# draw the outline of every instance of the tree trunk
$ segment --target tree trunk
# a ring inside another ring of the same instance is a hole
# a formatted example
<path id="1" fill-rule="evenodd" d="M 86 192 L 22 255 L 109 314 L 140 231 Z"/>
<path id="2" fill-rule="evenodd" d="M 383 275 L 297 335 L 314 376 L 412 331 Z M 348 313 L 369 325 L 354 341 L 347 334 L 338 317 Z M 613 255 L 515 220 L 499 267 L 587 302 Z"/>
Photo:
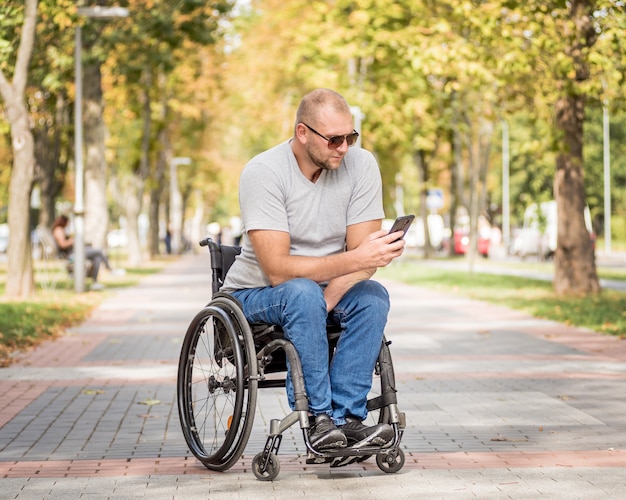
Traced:
<path id="1" fill-rule="evenodd" d="M 34 141 L 30 126 L 28 112 L 24 98 L 30 60 L 34 43 L 37 12 L 37 0 L 26 0 L 23 26 L 17 54 L 12 84 L 8 81 L 0 67 L 0 90 L 4 103 L 4 113 L 10 125 L 13 156 L 13 166 L 9 186 L 9 208 L 8 221 L 10 236 L 8 250 L 8 262 L 5 294 L 10 297 L 27 297 L 34 292 L 34 282 L 30 233 L 30 198 L 34 176 Z"/>
<path id="2" fill-rule="evenodd" d="M 45 227 L 51 228 L 55 215 L 55 201 L 63 186 L 68 167 L 67 159 L 71 156 L 66 142 L 63 141 L 62 136 L 67 133 L 69 118 L 66 101 L 62 95 L 58 95 L 55 107 L 53 130 L 46 124 L 40 126 L 34 131 L 36 166 L 36 182 L 39 186 L 41 195 L 41 208 L 39 216 L 39 224 Z"/>
<path id="3" fill-rule="evenodd" d="M 420 212 L 421 224 L 423 225 L 424 241 L 424 258 L 429 259 L 432 255 L 432 248 L 430 240 L 428 220 L 428 216 L 427 197 L 428 191 L 427 187 L 428 183 L 428 168 L 423 150 L 414 151 L 414 162 L 417 168 L 418 176 L 418 181 L 420 196 Z"/>
<path id="4" fill-rule="evenodd" d="M 585 198 L 582 161 L 583 143 L 584 96 L 574 96 L 560 99 L 557 105 L 557 123 L 564 132 L 564 146 L 557 158 L 557 167 L 555 179 L 555 196 L 557 203 L 557 249 L 555 255 L 554 289 L 558 295 L 586 295 L 599 292 L 600 288 L 597 274 L 593 246 L 584 219 Z"/>
<path id="5" fill-rule="evenodd" d="M 145 190 L 146 181 L 149 172 L 151 139 L 152 129 L 152 111 L 150 91 L 152 80 L 151 72 L 148 69 L 143 75 L 142 80 L 144 84 L 143 107 L 143 129 L 139 164 L 130 175 L 130 187 L 125 200 L 127 223 L 128 245 L 128 258 L 130 266 L 140 266 L 142 259 L 141 242 L 139 232 L 139 217 L 141 213 L 143 205 L 143 197 Z"/>
<path id="6" fill-rule="evenodd" d="M 141 265 L 142 261 L 141 243 L 139 232 L 139 217 L 142 207 L 142 197 L 144 190 L 145 183 L 136 172 L 130 175 L 128 187 L 124 197 L 125 212 L 127 221 L 128 253 L 128 262 L 131 267 L 137 267 Z"/>
<path id="7" fill-rule="evenodd" d="M 13 147 L 14 161 L 9 190 L 8 224 L 10 236 L 8 250 L 7 280 L 5 294 L 9 297 L 27 297 L 35 292 L 30 232 L 30 198 L 34 176 L 34 140 L 28 124 L 28 115 L 25 105 L 17 105 L 9 106 L 9 121 L 11 125 L 11 134 Z"/>
<path id="8" fill-rule="evenodd" d="M 149 231 L 149 252 L 151 258 L 160 254 L 159 221 L 160 209 L 164 191 L 165 181 L 165 176 L 167 165 L 167 158 L 171 158 L 171 149 L 168 137 L 167 127 L 163 127 L 159 135 L 159 144 L 161 144 L 162 148 L 157 157 L 156 166 L 155 178 L 150 191 L 150 199 L 149 220 L 150 224 Z"/>
<path id="9" fill-rule="evenodd" d="M 100 64 L 96 62 L 85 65 L 83 80 L 83 108 L 85 156 L 85 242 L 99 248 L 106 248 L 106 236 L 109 222 L 106 192 L 105 128 L 103 118 L 103 108 Z"/>
<path id="10" fill-rule="evenodd" d="M 469 205 L 469 238 L 468 251 L 466 256 L 468 261 L 468 269 L 470 274 L 474 272 L 474 267 L 478 251 L 478 220 L 480 209 L 479 205 L 480 195 L 480 181 L 479 183 L 481 146 L 480 135 L 480 121 L 470 123 L 468 135 L 468 158 L 469 172 L 468 176 L 470 181 L 469 188 L 469 195 L 470 200 Z"/>
<path id="11" fill-rule="evenodd" d="M 459 183 L 460 172 L 462 168 L 459 134 L 455 121 L 452 128 L 449 133 L 449 141 L 452 153 L 451 155 L 450 168 L 451 175 L 450 178 L 450 200 L 449 223 L 450 234 L 448 244 L 449 244 L 448 253 L 451 257 L 455 255 L 454 242 L 454 231 L 456 223 L 456 218 L 459 207 L 459 193 L 461 190 Z"/>

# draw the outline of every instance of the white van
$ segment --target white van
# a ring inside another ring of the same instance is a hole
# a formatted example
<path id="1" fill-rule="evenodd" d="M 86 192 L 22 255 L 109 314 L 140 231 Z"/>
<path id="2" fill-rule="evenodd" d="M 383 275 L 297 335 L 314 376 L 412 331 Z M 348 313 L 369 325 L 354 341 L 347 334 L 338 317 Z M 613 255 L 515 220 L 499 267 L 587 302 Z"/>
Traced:
<path id="1" fill-rule="evenodd" d="M 536 203 L 531 204 L 525 211 L 524 215 L 523 226 L 515 242 L 515 253 L 524 258 L 530 255 L 536 255 L 543 259 L 549 258 L 553 256 L 557 247 L 557 234 L 558 230 L 557 221 L 557 206 L 556 201 L 540 202 L 539 207 L 540 213 Z M 585 224 L 591 236 L 593 234 L 590 212 L 588 207 L 585 207 L 584 216 Z"/>

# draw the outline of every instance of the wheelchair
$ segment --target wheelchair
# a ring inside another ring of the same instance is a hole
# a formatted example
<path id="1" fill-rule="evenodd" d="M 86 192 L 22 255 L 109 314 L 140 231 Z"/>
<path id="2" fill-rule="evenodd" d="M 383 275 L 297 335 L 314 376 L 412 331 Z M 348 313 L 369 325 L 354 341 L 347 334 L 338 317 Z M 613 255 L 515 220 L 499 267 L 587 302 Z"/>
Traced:
<path id="1" fill-rule="evenodd" d="M 254 456 L 250 466 L 256 478 L 262 481 L 273 481 L 281 470 L 277 456 L 284 431 L 297 423 L 301 427 L 307 452 L 307 463 L 330 463 L 331 467 L 366 460 L 374 455 L 379 469 L 387 473 L 395 473 L 403 467 L 405 459 L 400 443 L 405 427 L 405 415 L 398 410 L 394 372 L 389 348 L 390 342 L 383 338 L 374 374 L 374 383 L 367 402 L 368 419 L 390 424 L 394 431 L 394 439 L 383 446 L 365 446 L 357 449 L 349 447 L 319 451 L 311 446 L 309 436 L 311 425 L 308 412 L 308 403 L 300 361 L 294 345 L 285 338 L 279 325 L 248 323 L 238 301 L 227 293 L 219 292 L 225 276 L 241 249 L 233 246 L 220 245 L 208 237 L 200 242 L 200 246 L 208 246 L 211 258 L 212 282 L 212 299 L 192 320 L 185 335 L 179 359 L 177 385 L 177 404 L 183 435 L 192 454 L 209 470 L 224 471 L 233 466 L 243 454 L 252 430 L 259 388 L 285 386 L 285 377 L 280 378 L 289 361 L 295 397 L 295 409 L 282 419 L 272 419 L 264 449 Z M 329 347 L 331 355 L 341 333 L 340 329 L 328 328 Z"/>

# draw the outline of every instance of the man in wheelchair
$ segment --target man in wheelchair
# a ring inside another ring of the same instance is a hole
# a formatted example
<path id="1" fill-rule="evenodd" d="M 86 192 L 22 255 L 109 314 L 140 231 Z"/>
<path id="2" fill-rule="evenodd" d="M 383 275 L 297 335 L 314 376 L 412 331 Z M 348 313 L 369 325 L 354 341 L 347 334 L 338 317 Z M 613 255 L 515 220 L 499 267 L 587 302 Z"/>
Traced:
<path id="1" fill-rule="evenodd" d="M 381 176 L 376 160 L 370 152 L 354 146 L 358 137 L 349 106 L 342 96 L 328 89 L 317 89 L 304 96 L 298 108 L 293 138 L 254 157 L 245 167 L 240 177 L 239 198 L 244 229 L 241 252 L 227 274 L 222 289 L 240 300 L 247 321 L 280 325 L 300 356 L 311 417 L 314 421 L 309 435 L 311 444 L 316 450 L 386 444 L 393 439 L 393 429 L 387 422 L 368 427 L 362 423 L 367 417 L 366 402 L 389 311 L 389 295 L 381 284 L 370 279 L 378 267 L 385 266 L 404 251 L 402 232 L 390 234 L 380 229 L 383 217 Z M 332 357 L 328 347 L 327 324 L 339 325 L 342 331 Z M 286 385 L 289 404 L 294 408 L 293 384 L 288 373 Z"/>

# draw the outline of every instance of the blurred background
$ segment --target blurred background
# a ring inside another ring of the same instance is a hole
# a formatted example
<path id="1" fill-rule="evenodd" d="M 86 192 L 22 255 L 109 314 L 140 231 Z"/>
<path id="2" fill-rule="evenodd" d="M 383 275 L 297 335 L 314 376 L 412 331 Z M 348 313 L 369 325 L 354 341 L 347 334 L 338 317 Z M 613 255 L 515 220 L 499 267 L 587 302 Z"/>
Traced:
<path id="1" fill-rule="evenodd" d="M 116 252 L 132 265 L 169 253 L 194 251 L 198 240 L 208 234 L 235 243 L 241 233 L 237 186 L 240 171 L 250 157 L 292 136 L 296 108 L 302 96 L 315 87 L 330 87 L 343 94 L 351 105 L 363 146 L 377 155 L 383 177 L 386 224 L 398 215 L 413 213 L 418 217 L 407 238 L 410 251 L 423 257 L 463 255 L 552 258 L 556 249 L 556 183 L 574 187 L 571 210 L 579 212 L 596 250 L 612 253 L 626 249 L 626 10 L 623 1 L 401 0 L 238 0 L 133 0 L 110 2 L 77 2 L 66 0 L 5 0 L 0 7 L 0 58 L 2 102 L 0 113 L 0 252 L 6 252 L 18 223 L 28 227 L 28 244 L 37 246 L 36 227 L 50 227 L 57 214 L 84 217 L 84 241 Z M 30 59 L 25 67 L 20 57 L 28 30 L 29 4 L 36 4 Z M 563 157 L 574 163 L 565 179 L 558 176 Z M 25 114 L 21 123 L 16 108 L 21 102 Z M 20 199 L 27 199 L 29 210 L 21 210 Z M 24 141 L 19 126 L 26 121 Z"/>

